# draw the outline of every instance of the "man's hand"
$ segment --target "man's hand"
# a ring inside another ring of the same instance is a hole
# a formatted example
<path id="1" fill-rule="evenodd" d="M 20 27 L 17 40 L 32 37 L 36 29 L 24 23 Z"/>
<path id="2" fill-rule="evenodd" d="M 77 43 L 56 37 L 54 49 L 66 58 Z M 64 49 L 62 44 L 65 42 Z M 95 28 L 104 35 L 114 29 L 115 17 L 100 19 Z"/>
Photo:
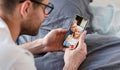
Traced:
<path id="1" fill-rule="evenodd" d="M 59 28 L 60 29 L 55 29 L 49 32 L 44 38 L 35 40 L 35 41 L 30 42 L 20 45 L 19 46 L 26 49 L 30 51 L 34 54 L 39 54 L 44 52 L 55 51 L 63 50 L 63 43 L 64 37 L 66 34 L 67 30 Z"/>
<path id="2" fill-rule="evenodd" d="M 78 47 L 72 50 L 70 48 L 66 48 L 65 51 L 64 59 L 65 65 L 63 69 L 64 70 L 77 70 L 77 69 L 82 62 L 83 62 L 86 57 L 87 53 L 86 44 L 84 43 L 84 39 L 86 35 L 86 31 L 84 31 L 81 36 L 79 42 L 78 46 L 76 46 Z"/>
<path id="3" fill-rule="evenodd" d="M 43 45 L 45 46 L 44 49 L 45 52 L 52 51 L 59 51 L 63 49 L 63 44 L 64 38 L 66 34 L 67 30 L 59 28 L 60 29 L 55 29 L 49 32 L 43 39 Z"/>

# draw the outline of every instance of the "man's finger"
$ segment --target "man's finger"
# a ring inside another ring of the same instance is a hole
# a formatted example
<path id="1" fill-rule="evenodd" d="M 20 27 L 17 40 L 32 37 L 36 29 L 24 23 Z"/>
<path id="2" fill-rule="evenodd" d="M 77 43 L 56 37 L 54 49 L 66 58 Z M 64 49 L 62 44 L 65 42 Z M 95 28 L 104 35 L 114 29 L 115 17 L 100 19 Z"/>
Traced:
<path id="1" fill-rule="evenodd" d="M 59 33 L 65 33 L 69 30 L 65 29 L 60 28 L 56 29 Z"/>
<path id="2" fill-rule="evenodd" d="M 66 52 L 64 51 L 68 48 L 63 48 L 62 51 Z"/>
<path id="3" fill-rule="evenodd" d="M 84 31 L 81 35 L 79 40 L 79 44 L 78 44 L 77 48 L 81 48 L 84 42 L 84 40 L 86 36 L 87 31 Z"/>

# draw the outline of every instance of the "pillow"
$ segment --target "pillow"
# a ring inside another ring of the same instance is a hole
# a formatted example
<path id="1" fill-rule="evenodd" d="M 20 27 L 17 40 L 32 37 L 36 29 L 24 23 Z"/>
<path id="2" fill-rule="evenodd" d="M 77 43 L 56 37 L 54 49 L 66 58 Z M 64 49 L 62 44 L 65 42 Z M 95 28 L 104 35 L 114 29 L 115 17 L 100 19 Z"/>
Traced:
<path id="1" fill-rule="evenodd" d="M 109 3 L 111 4 L 102 5 L 93 3 L 91 4 L 90 5 L 90 11 L 93 15 L 92 26 L 95 33 L 105 35 L 111 35 L 115 36 L 120 37 L 120 18 L 119 20 L 120 16 L 120 10 L 117 5 L 113 4 Z"/>
<path id="2" fill-rule="evenodd" d="M 110 4 L 114 4 L 118 7 L 120 8 L 120 1 L 119 3 L 120 0 L 103 0 L 105 1 L 101 0 L 93 0 L 93 2 L 91 4 L 95 6 L 104 6 L 104 7 Z"/>

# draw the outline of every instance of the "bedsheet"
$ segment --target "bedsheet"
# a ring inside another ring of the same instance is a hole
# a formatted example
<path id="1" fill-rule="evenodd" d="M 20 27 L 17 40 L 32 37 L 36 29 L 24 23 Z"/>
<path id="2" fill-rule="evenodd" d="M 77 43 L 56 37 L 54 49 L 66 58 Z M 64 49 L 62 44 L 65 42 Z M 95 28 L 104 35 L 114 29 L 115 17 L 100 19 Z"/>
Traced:
<path id="1" fill-rule="evenodd" d="M 88 36 L 87 34 L 86 40 L 88 51 L 88 53 L 87 58 L 84 62 L 80 67 L 79 70 L 120 70 L 120 66 L 119 68 L 120 62 L 120 58 L 119 60 L 120 56 L 120 38 L 114 36 L 106 35 L 90 34 Z"/>
<path id="2" fill-rule="evenodd" d="M 87 42 L 88 54 L 86 60 L 80 65 L 78 70 L 120 70 L 120 58 L 119 60 L 120 56 L 120 38 L 112 36 L 101 35 L 95 34 L 88 34 L 85 40 L 86 44 Z M 64 66 L 64 62 L 63 58 L 64 54 L 63 52 L 50 52 L 45 55 L 41 57 L 37 58 L 35 58 L 36 65 L 38 70 L 62 70 L 63 66 Z"/>

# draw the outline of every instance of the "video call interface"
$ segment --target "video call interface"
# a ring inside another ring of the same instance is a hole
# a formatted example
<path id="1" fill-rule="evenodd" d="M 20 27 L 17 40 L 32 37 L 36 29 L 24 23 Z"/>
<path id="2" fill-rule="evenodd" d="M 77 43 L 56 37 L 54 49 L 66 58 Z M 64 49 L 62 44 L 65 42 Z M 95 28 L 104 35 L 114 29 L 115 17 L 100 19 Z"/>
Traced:
<path id="1" fill-rule="evenodd" d="M 72 23 L 71 24 L 71 25 L 66 35 L 66 36 L 65 40 L 63 44 L 65 47 L 69 47 L 74 49 L 77 45 L 78 44 L 78 40 L 79 40 L 81 34 L 84 30 L 88 21 L 86 18 L 81 17 L 77 15 L 76 15 Z"/>

